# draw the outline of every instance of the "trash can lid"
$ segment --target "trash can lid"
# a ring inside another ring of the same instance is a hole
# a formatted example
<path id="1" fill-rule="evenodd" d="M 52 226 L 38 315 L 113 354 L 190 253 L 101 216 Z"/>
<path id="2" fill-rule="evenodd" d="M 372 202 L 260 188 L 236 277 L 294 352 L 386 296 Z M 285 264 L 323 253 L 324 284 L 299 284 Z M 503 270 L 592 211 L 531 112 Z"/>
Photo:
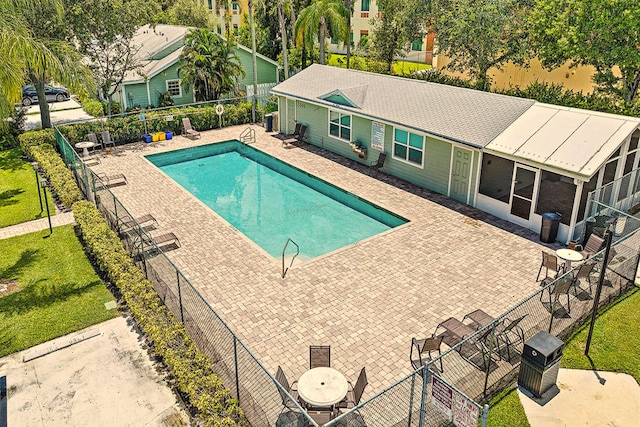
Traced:
<path id="1" fill-rule="evenodd" d="M 543 218 L 553 220 L 561 220 L 562 216 L 558 213 L 552 212 L 546 212 L 548 213 L 543 213 L 542 216 Z"/>

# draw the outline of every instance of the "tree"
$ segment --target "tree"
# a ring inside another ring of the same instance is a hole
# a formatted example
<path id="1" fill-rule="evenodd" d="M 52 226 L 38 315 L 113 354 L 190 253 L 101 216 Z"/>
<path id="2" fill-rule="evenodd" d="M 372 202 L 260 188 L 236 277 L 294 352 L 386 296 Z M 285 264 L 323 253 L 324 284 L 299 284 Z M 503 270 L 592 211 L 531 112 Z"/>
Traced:
<path id="1" fill-rule="evenodd" d="M 63 18 L 64 10 L 60 3 L 51 1 L 31 2 L 30 7 L 24 7 L 19 11 L 20 17 L 31 30 L 32 37 L 35 42 L 47 51 L 47 58 L 41 59 L 27 56 L 23 58 L 26 70 L 25 78 L 34 85 L 38 96 L 42 127 L 47 128 L 51 127 L 51 121 L 49 108 L 45 94 L 45 82 L 51 79 L 68 86 L 73 91 L 82 90 L 93 86 L 90 70 L 83 64 L 81 55 L 70 41 L 72 36 Z M 14 5 L 23 4 L 14 0 Z"/>
<path id="2" fill-rule="evenodd" d="M 483 90 L 489 89 L 490 84 L 488 70 L 494 67 L 499 69 L 502 65 L 510 61 L 521 65 L 529 56 L 529 36 L 527 24 L 533 0 L 437 0 L 433 8 L 434 20 L 434 29 L 437 36 L 437 46 L 439 52 L 452 59 L 447 67 L 455 71 L 468 72 L 476 82 L 476 87 Z"/>
<path id="3" fill-rule="evenodd" d="M 114 94 L 119 90 L 127 73 L 139 69 L 140 65 L 138 54 L 140 47 L 133 44 L 133 38 L 138 28 L 144 23 L 150 22 L 159 9 L 158 4 L 144 0 L 106 0 L 96 1 L 76 0 L 65 0 L 68 5 L 67 19 L 75 37 L 75 41 L 79 47 L 80 52 L 88 59 L 90 68 L 102 98 L 107 100 L 107 115 L 111 115 L 111 108 Z"/>
<path id="4" fill-rule="evenodd" d="M 180 56 L 182 63 L 177 72 L 182 76 L 182 83 L 188 88 L 194 88 L 197 101 L 206 101 L 219 99 L 220 95 L 228 93 L 237 93 L 238 80 L 244 77 L 245 73 L 236 54 L 231 49 L 229 45 L 218 35 L 206 29 L 189 30 L 185 38 L 185 46 Z"/>
<path id="5" fill-rule="evenodd" d="M 597 70 L 593 78 L 599 91 L 629 103 L 637 97 L 640 84 L 640 2 L 628 0 L 539 0 L 531 17 L 534 48 L 545 67 L 552 68 L 569 61 L 574 65 L 591 65 Z"/>
<path id="6" fill-rule="evenodd" d="M 317 0 L 301 11 L 295 23 L 294 31 L 296 35 L 296 40 L 301 42 L 306 46 L 313 45 L 318 41 L 320 48 L 320 63 L 325 65 L 325 44 L 327 36 L 332 36 L 336 39 L 349 43 L 348 37 L 347 18 L 349 15 L 349 11 L 340 0 Z"/>
<path id="7" fill-rule="evenodd" d="M 169 23 L 175 25 L 182 25 L 200 28 L 212 28 L 212 23 L 211 14 L 205 4 L 199 0 L 178 0 L 168 9 Z"/>
<path id="8" fill-rule="evenodd" d="M 372 38 L 369 50 L 372 57 L 387 64 L 387 72 L 391 73 L 394 59 L 398 56 L 404 56 L 408 41 L 403 24 L 402 13 L 404 10 L 404 6 L 402 2 L 391 0 L 378 0 L 378 7 L 382 14 L 382 18 L 373 18 L 371 21 L 373 25 Z"/>

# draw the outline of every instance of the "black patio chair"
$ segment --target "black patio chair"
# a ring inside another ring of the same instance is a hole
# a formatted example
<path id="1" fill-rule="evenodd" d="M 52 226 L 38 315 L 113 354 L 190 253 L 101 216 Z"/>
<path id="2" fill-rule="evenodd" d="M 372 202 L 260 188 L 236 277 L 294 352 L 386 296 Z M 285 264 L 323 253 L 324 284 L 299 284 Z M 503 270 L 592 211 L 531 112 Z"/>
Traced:
<path id="1" fill-rule="evenodd" d="M 579 285 L 582 279 L 587 279 L 589 286 L 589 293 L 592 293 L 591 275 L 594 270 L 596 263 L 594 262 L 585 262 L 579 267 L 572 280 L 572 284 L 574 288 L 574 291 L 577 296 Z"/>
<path id="2" fill-rule="evenodd" d="M 310 369 L 318 367 L 330 367 L 330 346 L 315 346 L 313 345 L 309 347 L 310 355 Z"/>
<path id="3" fill-rule="evenodd" d="M 581 253 L 585 259 L 590 257 L 601 250 L 604 244 L 604 239 L 600 237 L 594 233 L 592 233 L 584 245 L 584 248 L 581 244 L 576 246 L 575 250 Z"/>
<path id="4" fill-rule="evenodd" d="M 305 135 L 307 130 L 307 126 L 301 124 L 297 134 L 296 134 L 294 130 L 294 134 L 292 138 L 287 138 L 282 140 L 283 147 L 294 144 L 303 142 L 303 139 Z M 296 127 L 300 125 L 297 123 Z"/>
<path id="5" fill-rule="evenodd" d="M 369 170 L 369 174 L 370 176 L 372 171 L 375 171 L 376 175 L 377 176 L 379 169 L 383 168 L 386 158 L 387 155 L 383 152 L 381 152 L 378 157 L 376 164 L 370 166 Z"/>
<path id="6" fill-rule="evenodd" d="M 336 408 L 352 408 L 356 406 L 360 403 L 364 390 L 368 383 L 365 366 L 361 370 L 355 385 L 351 386 L 349 391 L 347 392 L 347 396 L 341 401 L 336 404 Z"/>
<path id="7" fill-rule="evenodd" d="M 296 380 L 290 385 L 283 370 L 279 365 L 277 371 L 275 378 L 281 387 L 277 387 L 282 399 L 283 411 L 289 409 L 295 411 L 300 409 L 298 405 L 297 406 L 294 401 L 298 399 L 298 395 L 297 390 L 292 387 L 298 382 Z"/>
<path id="8" fill-rule="evenodd" d="M 524 331 L 520 325 L 521 322 L 528 314 L 523 315 L 523 316 L 510 320 L 506 318 L 496 326 L 495 335 L 495 340 L 498 353 L 501 358 L 501 347 L 504 343 L 507 351 L 507 360 L 511 363 L 511 347 L 520 343 L 524 343 L 525 338 L 524 335 Z"/>
<path id="9" fill-rule="evenodd" d="M 102 141 L 102 145 L 105 150 L 111 145 L 114 149 L 115 147 L 115 143 L 116 142 L 111 139 L 110 134 L 108 130 L 106 130 L 101 132 Z"/>
<path id="10" fill-rule="evenodd" d="M 433 358 L 431 354 L 432 351 L 437 351 L 439 356 L 442 354 L 440 348 L 444 337 L 442 336 L 434 336 L 421 339 L 412 338 L 412 341 L 410 353 L 410 361 L 414 370 L 416 370 L 425 365 L 425 360 L 431 361 Z M 443 372 L 442 358 L 439 358 L 440 366 L 440 372 Z"/>

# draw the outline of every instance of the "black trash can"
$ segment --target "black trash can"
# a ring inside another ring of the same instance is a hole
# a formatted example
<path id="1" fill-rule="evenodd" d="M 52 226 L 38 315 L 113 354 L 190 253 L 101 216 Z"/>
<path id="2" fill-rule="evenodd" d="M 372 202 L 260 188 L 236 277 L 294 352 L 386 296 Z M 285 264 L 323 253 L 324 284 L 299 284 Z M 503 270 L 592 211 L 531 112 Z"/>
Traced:
<path id="1" fill-rule="evenodd" d="M 559 226 L 562 216 L 558 213 L 542 213 L 542 225 L 540 233 L 540 240 L 545 243 L 553 243 L 556 239 Z"/>
<path id="2" fill-rule="evenodd" d="M 562 341 L 549 333 L 542 331 L 532 337 L 524 343 L 518 380 L 518 385 L 522 388 L 528 391 L 536 397 L 540 397 L 548 390 L 555 385 L 561 361 L 563 345 Z"/>
<path id="3" fill-rule="evenodd" d="M 266 132 L 273 132 L 273 115 L 271 114 L 267 114 L 266 116 L 265 114 L 266 124 Z"/>

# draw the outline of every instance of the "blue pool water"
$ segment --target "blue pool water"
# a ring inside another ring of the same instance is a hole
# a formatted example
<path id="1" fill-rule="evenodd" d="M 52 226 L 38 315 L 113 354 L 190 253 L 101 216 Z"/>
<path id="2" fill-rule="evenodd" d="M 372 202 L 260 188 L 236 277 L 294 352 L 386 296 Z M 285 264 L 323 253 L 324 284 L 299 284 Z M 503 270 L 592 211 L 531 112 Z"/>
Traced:
<path id="1" fill-rule="evenodd" d="M 183 187 L 274 257 L 280 257 L 286 241 L 289 237 L 300 246 L 300 257 L 307 259 L 316 257 L 406 223 L 406 220 L 270 156 L 236 141 L 230 141 L 147 156 L 150 161 Z"/>

